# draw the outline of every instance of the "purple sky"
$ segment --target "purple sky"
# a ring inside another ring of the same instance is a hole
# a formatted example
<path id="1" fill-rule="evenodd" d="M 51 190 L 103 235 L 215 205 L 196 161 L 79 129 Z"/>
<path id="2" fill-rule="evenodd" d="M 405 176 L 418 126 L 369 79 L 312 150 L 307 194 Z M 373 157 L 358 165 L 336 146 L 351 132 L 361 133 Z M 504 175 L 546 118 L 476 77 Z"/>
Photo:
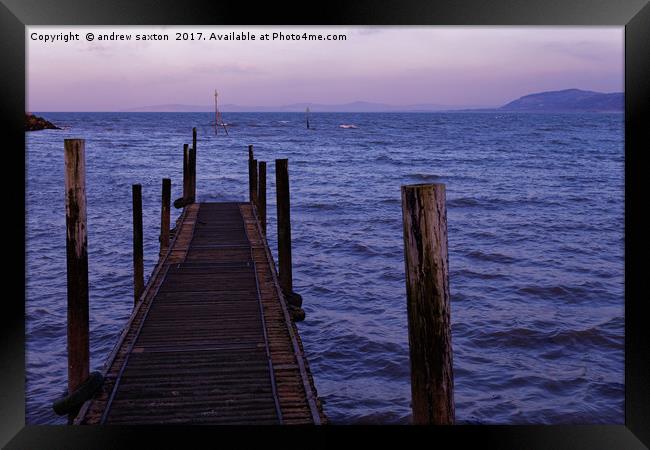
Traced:
<path id="1" fill-rule="evenodd" d="M 145 106 L 167 104 L 212 105 L 214 88 L 219 90 L 221 103 L 248 106 L 270 106 L 304 102 L 334 104 L 363 101 L 400 105 L 429 104 L 476 107 L 497 106 L 532 92 L 576 88 L 606 92 L 623 91 L 624 69 L 624 27 L 283 27 L 202 27 L 28 27 L 26 32 L 27 46 L 27 111 L 116 111 Z M 346 41 L 175 41 L 175 32 L 229 33 L 234 31 L 260 34 L 271 33 L 347 34 Z M 170 41 L 86 42 L 85 33 L 104 34 L 114 32 L 133 34 L 167 33 Z M 33 33 L 54 34 L 78 32 L 82 41 L 46 43 L 29 38 Z"/>

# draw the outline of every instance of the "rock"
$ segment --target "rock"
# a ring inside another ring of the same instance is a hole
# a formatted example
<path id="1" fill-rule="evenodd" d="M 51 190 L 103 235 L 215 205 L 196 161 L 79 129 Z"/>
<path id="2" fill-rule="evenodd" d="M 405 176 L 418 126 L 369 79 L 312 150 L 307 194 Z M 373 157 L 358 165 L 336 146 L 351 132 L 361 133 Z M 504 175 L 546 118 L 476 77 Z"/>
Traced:
<path id="1" fill-rule="evenodd" d="M 305 318 L 305 312 L 302 308 L 289 305 L 289 313 L 291 317 L 291 319 L 295 322 L 299 322 L 304 320 Z"/>
<path id="2" fill-rule="evenodd" d="M 90 373 L 88 378 L 78 387 L 76 391 L 70 394 L 66 391 L 63 396 L 55 400 L 53 404 L 53 409 L 56 414 L 63 415 L 71 413 L 76 415 L 85 401 L 91 398 L 102 388 L 104 381 L 103 375 L 99 371 L 95 371 Z"/>
<path id="3" fill-rule="evenodd" d="M 173 206 L 177 209 L 183 208 L 188 205 L 194 203 L 194 198 L 188 198 L 182 197 L 177 199 L 173 202 Z"/>
<path id="4" fill-rule="evenodd" d="M 301 295 L 295 292 L 291 292 L 290 294 L 285 296 L 288 304 L 292 306 L 299 307 L 303 306 L 302 305 L 303 300 Z"/>
<path id="5" fill-rule="evenodd" d="M 45 129 L 61 129 L 50 122 L 41 117 L 36 116 L 32 114 L 27 114 L 26 112 L 25 117 L 25 131 L 33 131 Z"/>

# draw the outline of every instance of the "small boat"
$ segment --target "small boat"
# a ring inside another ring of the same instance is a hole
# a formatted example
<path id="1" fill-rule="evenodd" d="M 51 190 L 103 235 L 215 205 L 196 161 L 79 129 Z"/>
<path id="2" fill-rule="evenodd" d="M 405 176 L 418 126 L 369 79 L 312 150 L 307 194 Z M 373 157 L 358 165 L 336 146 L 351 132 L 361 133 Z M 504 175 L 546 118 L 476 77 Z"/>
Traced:
<path id="1" fill-rule="evenodd" d="M 340 124 L 339 126 L 340 128 L 349 129 L 356 129 L 359 128 L 355 125 L 351 124 Z"/>

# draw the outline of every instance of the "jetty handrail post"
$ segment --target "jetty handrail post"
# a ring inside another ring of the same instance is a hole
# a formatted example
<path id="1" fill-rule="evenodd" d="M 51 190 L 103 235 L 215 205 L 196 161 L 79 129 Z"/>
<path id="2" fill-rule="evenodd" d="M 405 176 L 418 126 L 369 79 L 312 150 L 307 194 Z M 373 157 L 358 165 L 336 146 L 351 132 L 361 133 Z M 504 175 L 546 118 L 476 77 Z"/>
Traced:
<path id="1" fill-rule="evenodd" d="M 190 189 L 189 185 L 190 181 L 189 168 L 189 157 L 188 144 L 184 144 L 183 147 L 183 194 L 182 198 L 187 199 L 190 197 Z"/>
<path id="2" fill-rule="evenodd" d="M 406 281 L 411 380 L 413 424 L 453 425 L 455 418 L 451 337 L 447 226 L 445 192 L 445 184 L 401 186 Z"/>
<path id="3" fill-rule="evenodd" d="M 253 159 L 250 164 L 250 168 L 252 175 L 252 185 L 251 196 L 250 200 L 251 204 L 257 207 L 258 189 L 258 163 L 257 159 Z"/>
<path id="4" fill-rule="evenodd" d="M 196 127 L 193 127 L 192 132 L 192 150 L 193 155 L 192 159 L 193 163 L 192 172 L 192 199 L 196 199 L 196 162 L 197 140 L 197 131 Z"/>
<path id="5" fill-rule="evenodd" d="M 266 195 L 267 197 L 266 188 L 266 161 L 260 161 L 259 164 L 258 190 L 257 201 L 257 205 L 258 213 L 262 231 L 265 236 L 266 234 Z"/>
<path id="6" fill-rule="evenodd" d="M 293 291 L 292 276 L 291 245 L 290 203 L 290 198 L 288 168 L 288 159 L 276 159 L 275 164 L 277 207 L 278 245 L 279 280 L 281 288 L 286 295 L 291 295 Z"/>
<path id="7" fill-rule="evenodd" d="M 142 186 L 139 184 L 133 184 L 132 189 L 133 215 L 133 264 L 134 274 L 134 304 L 137 304 L 144 289 L 143 245 L 143 232 L 142 209 Z"/>
<path id="8" fill-rule="evenodd" d="M 162 178 L 162 185 L 161 208 L 161 221 L 160 244 L 160 254 L 162 257 L 169 247 L 170 235 L 170 219 L 171 197 L 171 179 L 167 178 Z"/>
<path id="9" fill-rule="evenodd" d="M 253 145 L 248 145 L 248 160 L 249 182 L 249 199 L 252 203 L 257 189 L 255 179 L 255 174 L 256 170 L 253 166 L 254 164 L 254 160 Z"/>
<path id="10" fill-rule="evenodd" d="M 253 201 L 253 197 L 255 196 L 254 192 L 256 188 L 255 185 L 255 180 L 253 177 L 253 158 L 254 160 L 253 151 L 253 146 L 249 144 L 248 149 L 248 197 L 250 201 Z"/>
<path id="11" fill-rule="evenodd" d="M 189 159 L 190 185 L 190 203 L 194 203 L 196 198 L 196 148 L 189 148 Z"/>
<path id="12" fill-rule="evenodd" d="M 89 304 L 87 238 L 87 218 L 85 184 L 85 139 L 64 139 L 64 145 L 66 208 L 66 217 L 67 291 L 67 342 L 68 364 L 68 392 L 73 393 L 89 378 Z M 70 413 L 69 420 L 73 418 Z"/>

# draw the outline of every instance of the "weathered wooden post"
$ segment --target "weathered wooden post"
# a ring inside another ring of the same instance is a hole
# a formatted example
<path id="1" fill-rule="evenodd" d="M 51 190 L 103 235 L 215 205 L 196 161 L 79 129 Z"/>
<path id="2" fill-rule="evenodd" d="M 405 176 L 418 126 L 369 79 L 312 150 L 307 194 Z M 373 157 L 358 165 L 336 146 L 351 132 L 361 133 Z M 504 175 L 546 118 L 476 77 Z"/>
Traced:
<path id="1" fill-rule="evenodd" d="M 196 156 L 195 148 L 189 148 L 188 144 L 183 144 L 183 194 L 179 199 L 174 200 L 173 205 L 176 208 L 182 208 L 194 202 L 195 198 Z"/>
<path id="2" fill-rule="evenodd" d="M 275 159 L 276 179 L 277 211 L 278 235 L 278 247 L 279 279 L 280 285 L 286 296 L 293 292 L 292 277 L 291 244 L 290 203 L 290 197 L 288 171 L 288 159 Z"/>
<path id="3" fill-rule="evenodd" d="M 192 146 L 189 150 L 189 168 L 191 176 L 190 177 L 190 193 L 191 203 L 195 202 L 196 194 L 196 164 L 197 136 L 197 132 L 196 127 L 193 127 L 192 132 Z"/>
<path id="4" fill-rule="evenodd" d="M 133 254 L 134 276 L 134 303 L 137 304 L 144 289 L 143 245 L 143 233 L 142 210 L 142 186 L 139 184 L 133 184 L 132 189 L 133 215 Z"/>
<path id="5" fill-rule="evenodd" d="M 196 162 L 197 140 L 197 134 L 196 127 L 193 127 L 192 134 L 192 143 L 193 141 L 192 149 L 190 150 L 193 154 L 192 161 L 193 161 L 192 176 L 192 198 L 194 202 L 196 195 Z"/>
<path id="6" fill-rule="evenodd" d="M 189 193 L 190 197 L 190 203 L 194 203 L 196 198 L 196 148 L 189 148 L 189 159 L 188 161 L 190 177 L 190 189 Z"/>
<path id="7" fill-rule="evenodd" d="M 447 222 L 444 184 L 407 185 L 401 187 L 404 243 L 411 378 L 413 424 L 453 424 L 455 419 L 450 318 L 450 304 L 448 262 Z"/>
<path id="8" fill-rule="evenodd" d="M 160 256 L 164 255 L 169 246 L 170 234 L 170 220 L 171 186 L 171 179 L 167 178 L 162 178 L 161 218 L 160 245 Z"/>
<path id="9" fill-rule="evenodd" d="M 89 376 L 89 309 L 86 200 L 85 187 L 85 141 L 81 139 L 64 139 L 64 146 L 65 152 L 64 159 L 65 164 L 66 216 L 67 296 L 67 342 L 68 364 L 68 392 L 73 394 Z"/>
<path id="10" fill-rule="evenodd" d="M 257 206 L 258 188 L 258 163 L 257 159 L 253 159 L 249 165 L 249 169 L 252 174 L 252 187 L 250 201 L 253 205 Z"/>
<path id="11" fill-rule="evenodd" d="M 254 203 L 257 196 L 257 161 L 254 159 L 253 146 L 249 144 L 248 149 L 248 156 L 249 186 L 249 201 Z"/>
<path id="12" fill-rule="evenodd" d="M 305 312 L 301 307 L 302 303 L 302 299 L 301 295 L 293 291 L 291 246 L 290 202 L 289 178 L 288 173 L 288 159 L 279 159 L 275 160 L 276 178 L 277 212 L 278 234 L 278 250 L 279 282 L 285 298 L 289 306 L 289 313 L 294 321 L 302 321 L 305 317 Z"/>
<path id="13" fill-rule="evenodd" d="M 258 186 L 257 205 L 258 213 L 263 234 L 266 235 L 266 168 L 266 161 L 259 161 L 259 173 Z"/>
<path id="14" fill-rule="evenodd" d="M 189 161 L 189 157 L 188 144 L 184 144 L 183 149 L 183 199 L 189 199 L 190 195 L 190 188 Z"/>

